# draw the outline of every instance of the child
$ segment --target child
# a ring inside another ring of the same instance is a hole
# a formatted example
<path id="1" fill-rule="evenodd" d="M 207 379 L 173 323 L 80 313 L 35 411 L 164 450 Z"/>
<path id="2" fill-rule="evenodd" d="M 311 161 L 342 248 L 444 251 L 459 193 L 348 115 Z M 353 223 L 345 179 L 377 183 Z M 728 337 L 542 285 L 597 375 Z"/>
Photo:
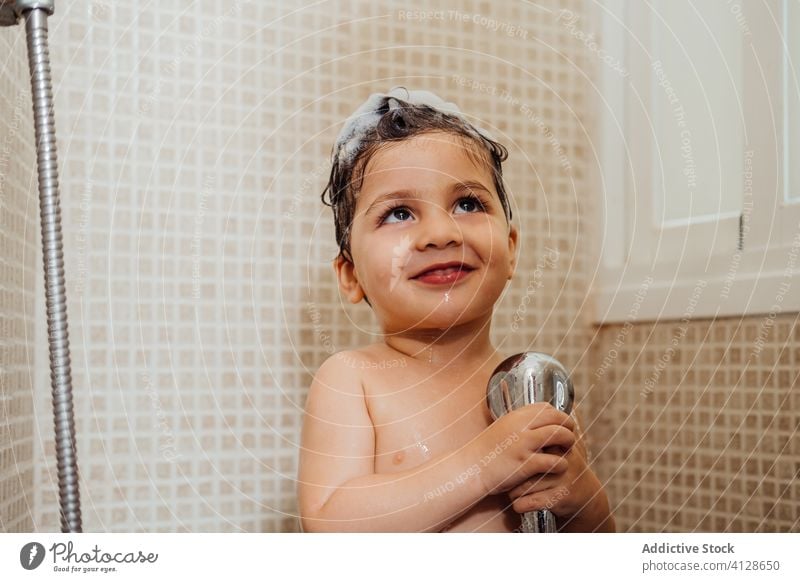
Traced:
<path id="1" fill-rule="evenodd" d="M 602 485 L 587 466 L 586 453 L 572 418 L 548 404 L 532 404 L 492 421 L 486 402 L 487 381 L 504 357 L 491 344 L 489 334 L 494 306 L 515 270 L 518 232 L 513 224 L 500 168 L 508 151 L 483 130 L 473 127 L 455 106 L 428 92 L 395 88 L 388 94 L 373 94 L 346 122 L 334 147 L 331 179 L 322 196 L 329 192 L 340 252 L 333 264 L 342 294 L 352 303 L 368 302 L 382 329 L 382 342 L 333 355 L 322 364 L 313 380 L 306 405 L 297 489 L 303 531 L 519 531 L 521 512 L 547 508 L 555 514 L 561 531 L 613 531 L 614 523 Z"/>

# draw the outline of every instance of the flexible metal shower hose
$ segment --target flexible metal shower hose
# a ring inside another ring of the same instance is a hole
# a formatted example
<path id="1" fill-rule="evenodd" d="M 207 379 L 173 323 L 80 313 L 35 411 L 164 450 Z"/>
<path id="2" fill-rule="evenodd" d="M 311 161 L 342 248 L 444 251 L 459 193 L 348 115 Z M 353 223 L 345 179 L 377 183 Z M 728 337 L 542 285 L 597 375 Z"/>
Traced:
<path id="1" fill-rule="evenodd" d="M 32 85 L 32 95 L 37 154 L 41 220 L 52 392 L 55 426 L 55 439 L 57 459 L 62 532 L 81 532 L 81 520 L 72 392 L 60 215 L 55 127 L 53 111 L 46 10 L 38 8 L 22 13 L 26 23 L 28 54 Z"/>

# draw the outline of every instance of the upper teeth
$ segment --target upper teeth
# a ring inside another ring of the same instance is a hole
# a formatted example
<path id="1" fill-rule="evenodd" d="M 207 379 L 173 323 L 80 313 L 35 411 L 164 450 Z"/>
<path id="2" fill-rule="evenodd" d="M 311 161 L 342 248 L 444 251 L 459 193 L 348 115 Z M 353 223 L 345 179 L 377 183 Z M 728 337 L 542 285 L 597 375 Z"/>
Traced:
<path id="1" fill-rule="evenodd" d="M 441 269 L 436 269 L 428 271 L 424 274 L 430 274 L 443 275 L 448 274 L 461 269 L 461 266 L 454 266 Z"/>

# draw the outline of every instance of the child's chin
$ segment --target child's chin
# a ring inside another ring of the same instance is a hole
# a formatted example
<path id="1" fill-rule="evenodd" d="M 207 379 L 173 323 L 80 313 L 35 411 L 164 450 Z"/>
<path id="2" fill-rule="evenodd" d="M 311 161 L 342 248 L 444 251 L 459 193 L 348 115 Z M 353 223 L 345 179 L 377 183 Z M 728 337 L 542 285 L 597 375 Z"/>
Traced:
<path id="1" fill-rule="evenodd" d="M 446 329 L 455 326 L 463 324 L 478 318 L 472 309 L 465 309 L 465 305 L 449 305 L 451 306 L 440 305 L 425 315 L 420 313 L 421 317 L 416 320 L 421 322 L 423 326 L 431 328 Z"/>

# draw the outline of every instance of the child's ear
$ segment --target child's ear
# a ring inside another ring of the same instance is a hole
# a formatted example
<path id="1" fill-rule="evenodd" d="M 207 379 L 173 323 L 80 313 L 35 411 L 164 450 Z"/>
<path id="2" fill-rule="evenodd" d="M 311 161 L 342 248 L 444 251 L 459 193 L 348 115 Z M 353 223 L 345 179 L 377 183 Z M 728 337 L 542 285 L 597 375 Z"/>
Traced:
<path id="1" fill-rule="evenodd" d="M 509 251 L 510 257 L 509 274 L 508 279 L 512 278 L 516 268 L 517 262 L 517 254 L 516 252 L 518 244 L 518 231 L 515 225 L 511 224 L 509 232 Z"/>
<path id="2" fill-rule="evenodd" d="M 333 267 L 336 272 L 340 289 L 350 302 L 354 304 L 359 303 L 365 295 L 360 285 L 355 269 L 354 264 L 340 254 L 333 260 Z"/>

